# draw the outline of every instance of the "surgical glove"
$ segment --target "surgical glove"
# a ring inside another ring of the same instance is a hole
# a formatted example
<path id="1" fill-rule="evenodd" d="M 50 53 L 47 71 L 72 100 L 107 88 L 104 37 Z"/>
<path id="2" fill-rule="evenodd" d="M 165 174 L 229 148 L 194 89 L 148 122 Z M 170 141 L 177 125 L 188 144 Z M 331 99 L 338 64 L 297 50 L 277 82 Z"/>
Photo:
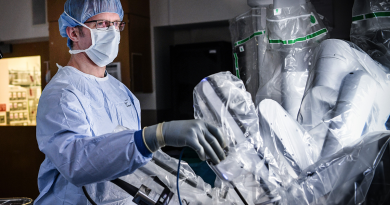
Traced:
<path id="1" fill-rule="evenodd" d="M 204 161 L 207 155 L 214 164 L 217 164 L 226 158 L 223 149 L 227 147 L 227 143 L 223 136 L 222 132 L 216 127 L 200 120 L 183 120 L 181 121 L 174 121 L 162 123 L 145 128 L 143 132 L 143 139 L 146 146 L 151 152 L 155 152 L 161 147 L 166 145 L 176 147 L 182 147 L 186 146 L 190 147 L 196 151 L 200 159 Z"/>

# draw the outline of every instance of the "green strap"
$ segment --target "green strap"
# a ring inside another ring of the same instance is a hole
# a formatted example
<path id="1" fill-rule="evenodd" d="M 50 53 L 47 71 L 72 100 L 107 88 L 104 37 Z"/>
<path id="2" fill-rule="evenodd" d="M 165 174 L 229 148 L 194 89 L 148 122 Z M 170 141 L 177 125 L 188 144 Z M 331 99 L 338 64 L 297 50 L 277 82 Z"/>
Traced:
<path id="1" fill-rule="evenodd" d="M 237 46 L 245 43 L 251 39 L 257 36 L 259 36 L 266 33 L 265 32 L 263 29 L 262 31 L 258 31 L 254 33 L 248 37 L 242 40 L 236 42 L 234 45 Z"/>
<path id="2" fill-rule="evenodd" d="M 381 17 L 390 17 L 390 12 L 386 11 L 381 11 L 383 12 L 376 12 L 360 15 L 352 17 L 352 20 L 353 22 L 367 19 Z"/>
<path id="3" fill-rule="evenodd" d="M 329 31 L 325 28 L 322 29 L 318 31 L 308 35 L 304 37 L 300 37 L 296 39 L 290 40 L 281 40 L 269 39 L 269 43 L 272 44 L 280 44 L 289 45 L 294 44 L 298 42 L 306 41 L 314 38 L 328 32 Z"/>
<path id="4" fill-rule="evenodd" d="M 360 16 L 356 16 L 352 17 L 352 22 L 362 20 L 364 20 L 365 16 L 364 18 L 364 15 L 358 15 Z"/>
<path id="5" fill-rule="evenodd" d="M 236 72 L 236 76 L 240 79 L 240 77 L 238 65 L 238 58 L 237 53 L 234 53 L 235 68 Z"/>

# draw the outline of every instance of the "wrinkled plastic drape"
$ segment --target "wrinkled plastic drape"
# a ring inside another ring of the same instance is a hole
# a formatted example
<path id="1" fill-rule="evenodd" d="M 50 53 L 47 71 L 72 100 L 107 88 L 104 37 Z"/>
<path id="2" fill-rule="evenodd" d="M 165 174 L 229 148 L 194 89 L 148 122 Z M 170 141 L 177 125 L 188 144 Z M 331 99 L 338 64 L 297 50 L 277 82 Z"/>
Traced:
<path id="1" fill-rule="evenodd" d="M 255 98 L 260 82 L 259 70 L 262 65 L 263 59 L 265 55 L 267 42 L 266 33 L 266 8 L 253 8 L 247 12 L 236 17 L 230 21 L 230 31 L 233 44 L 234 59 L 235 61 L 236 76 L 242 79 L 248 92 L 251 94 L 253 102 Z"/>
<path id="2" fill-rule="evenodd" d="M 390 73 L 385 67 L 371 59 L 366 53 L 352 43 L 334 39 L 324 41 L 321 45 L 316 56 L 316 61 L 313 68 L 310 72 L 304 98 L 301 105 L 298 120 L 314 139 L 317 147 L 323 147 L 320 153 L 316 153 L 316 158 L 333 154 L 342 148 L 347 146 L 351 146 L 360 141 L 362 136 L 366 133 L 376 131 L 386 131 L 385 124 L 390 113 Z"/>
<path id="3" fill-rule="evenodd" d="M 375 60 L 387 67 L 390 68 L 390 42 L 389 44 L 390 36 L 390 3 L 386 0 L 355 0 L 352 12 L 353 17 L 352 18 L 351 33 L 350 35 L 351 41 L 357 45 Z"/>
<path id="4" fill-rule="evenodd" d="M 230 143 L 230 147 L 227 159 L 216 166 L 217 177 L 215 185 L 222 190 L 229 190 L 226 195 L 235 198 L 237 203 L 241 203 L 232 190 L 232 182 L 240 191 L 249 204 L 355 204 L 359 204 L 364 201 L 375 173 L 376 167 L 382 163 L 381 158 L 389 144 L 390 132 L 367 132 L 356 140 L 346 144 L 325 156 L 319 156 L 324 147 L 318 145 L 316 139 L 297 122 L 278 102 L 268 99 L 262 101 L 256 110 L 249 94 L 246 90 L 243 82 L 228 72 L 222 72 L 203 79 L 194 89 L 194 104 L 195 118 L 204 120 L 222 128 Z M 357 125 L 353 128 L 360 129 L 361 125 Z M 353 88 L 348 87 L 353 94 Z M 343 109 L 347 114 L 349 109 Z"/>
<path id="5" fill-rule="evenodd" d="M 194 89 L 194 115 L 196 119 L 201 119 L 222 128 L 223 132 L 228 139 L 229 151 L 226 159 L 214 167 L 211 165 L 213 170 L 219 178 L 214 184 L 223 189 L 227 187 L 236 186 L 240 191 L 247 202 L 256 204 L 267 201 L 277 201 L 281 198 L 276 191 L 277 183 L 274 179 L 270 178 L 266 160 L 267 156 L 264 155 L 265 150 L 260 150 L 263 143 L 260 137 L 258 118 L 255 107 L 251 99 L 251 95 L 246 91 L 243 82 L 229 72 L 224 72 L 212 75 L 202 80 Z"/>
<path id="6" fill-rule="evenodd" d="M 230 21 L 230 29 L 232 38 L 236 70 L 240 71 L 238 76 L 243 80 L 248 91 L 252 96 L 253 101 L 257 104 L 264 99 L 272 99 L 278 101 L 290 114 L 296 118 L 303 95 L 309 70 L 313 62 L 313 54 L 320 43 L 329 37 L 328 30 L 320 19 L 313 6 L 309 3 L 298 6 L 275 9 L 271 6 L 267 8 L 254 8 L 246 13 L 238 16 Z"/>

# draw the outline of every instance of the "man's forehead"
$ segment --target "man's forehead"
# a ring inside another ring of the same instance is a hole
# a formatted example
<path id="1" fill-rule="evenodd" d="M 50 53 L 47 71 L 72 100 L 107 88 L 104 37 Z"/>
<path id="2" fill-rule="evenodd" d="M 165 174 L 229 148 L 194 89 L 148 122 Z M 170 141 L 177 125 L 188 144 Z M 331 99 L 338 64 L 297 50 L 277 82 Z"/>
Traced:
<path id="1" fill-rule="evenodd" d="M 120 21 L 120 17 L 119 14 L 115 13 L 110 13 L 106 12 L 108 13 L 100 13 L 92 17 L 85 21 L 101 20 L 118 21 Z"/>

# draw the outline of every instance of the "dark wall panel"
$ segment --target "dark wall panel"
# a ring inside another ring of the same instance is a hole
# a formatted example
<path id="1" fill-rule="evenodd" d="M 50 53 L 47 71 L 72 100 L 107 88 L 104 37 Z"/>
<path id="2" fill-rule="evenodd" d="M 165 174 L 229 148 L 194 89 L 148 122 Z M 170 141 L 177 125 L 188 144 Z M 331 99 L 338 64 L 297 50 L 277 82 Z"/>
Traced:
<path id="1" fill-rule="evenodd" d="M 37 178 L 40 165 L 44 159 L 44 154 L 39 151 L 38 145 L 36 139 L 36 126 L 14 127 L 9 127 L 0 127 L 0 169 L 0 198 L 13 197 L 27 197 L 35 199 L 39 194 L 37 183 Z"/>

